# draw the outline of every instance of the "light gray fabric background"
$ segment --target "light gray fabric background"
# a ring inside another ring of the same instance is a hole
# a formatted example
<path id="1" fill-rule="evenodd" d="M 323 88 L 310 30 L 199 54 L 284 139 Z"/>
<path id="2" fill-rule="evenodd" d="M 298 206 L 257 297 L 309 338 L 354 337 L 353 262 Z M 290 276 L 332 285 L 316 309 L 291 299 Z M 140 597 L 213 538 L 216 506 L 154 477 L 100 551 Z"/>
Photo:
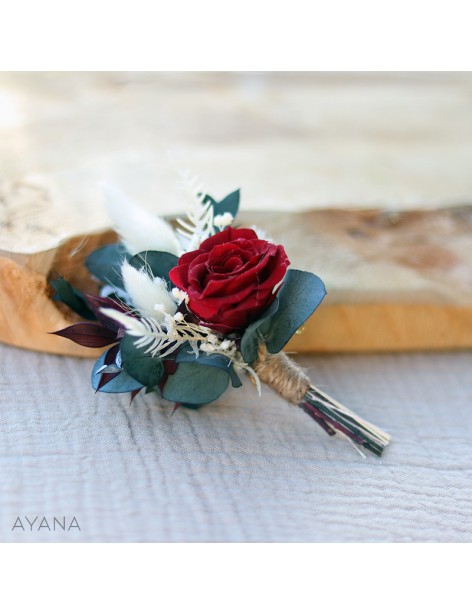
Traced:
<path id="1" fill-rule="evenodd" d="M 0 345 L 0 476 L 1 480 L 0 541 L 173 541 L 198 541 L 421 542 L 472 541 L 472 357 L 470 353 L 299 357 L 317 385 L 392 434 L 393 442 L 381 460 L 370 456 L 364 461 L 345 440 L 328 438 L 303 412 L 282 402 L 266 388 L 260 400 L 248 381 L 242 389 L 229 391 L 222 400 L 197 412 L 179 409 L 171 418 L 169 405 L 160 407 L 154 394 L 137 398 L 131 407 L 127 396 L 94 394 L 88 383 L 92 361 L 46 355 Z M 76 517 L 82 531 L 11 531 L 17 516 Z"/>

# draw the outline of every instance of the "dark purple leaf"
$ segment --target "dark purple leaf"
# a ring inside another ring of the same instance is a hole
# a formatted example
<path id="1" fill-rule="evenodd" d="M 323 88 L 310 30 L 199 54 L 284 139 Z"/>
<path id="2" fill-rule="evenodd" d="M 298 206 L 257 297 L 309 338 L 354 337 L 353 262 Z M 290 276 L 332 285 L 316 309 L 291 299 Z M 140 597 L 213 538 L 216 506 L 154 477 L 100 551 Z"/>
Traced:
<path id="1" fill-rule="evenodd" d="M 107 351 L 106 356 L 105 354 L 104 364 L 109 365 L 116 364 L 116 359 L 120 348 L 119 344 L 116 344 Z"/>
<path id="2" fill-rule="evenodd" d="M 99 383 L 97 387 L 96 392 L 100 391 L 100 389 L 115 378 L 121 373 L 119 372 L 115 372 L 117 373 L 104 373 L 101 375 Z"/>
<path id="3" fill-rule="evenodd" d="M 183 405 L 180 403 L 176 402 L 174 405 L 174 407 L 171 413 L 171 416 L 173 416 L 173 415 L 177 409 L 178 409 Z"/>
<path id="4" fill-rule="evenodd" d="M 118 343 L 109 349 L 106 353 L 104 360 L 104 365 L 108 366 L 116 364 L 116 360 L 120 347 Z M 101 388 L 111 381 L 121 373 L 121 370 L 109 373 L 103 372 L 97 385 L 96 392 L 100 391 Z"/>
<path id="5" fill-rule="evenodd" d="M 199 324 L 199 319 L 193 314 L 189 311 L 185 301 L 182 301 L 177 308 L 176 312 L 181 313 L 185 316 L 186 321 L 189 323 Z"/>
<path id="6" fill-rule="evenodd" d="M 116 331 L 110 330 L 101 325 L 93 323 L 79 323 L 70 326 L 62 330 L 51 333 L 60 336 L 64 337 L 80 345 L 93 348 L 104 347 L 114 342 L 117 337 Z"/>
<path id="7" fill-rule="evenodd" d="M 131 391 L 130 406 L 136 396 L 143 388 L 141 388 Z"/>
<path id="8" fill-rule="evenodd" d="M 169 376 L 174 374 L 177 369 L 177 365 L 174 359 L 168 359 L 163 361 L 164 369 L 164 375 L 159 385 L 159 389 L 162 394 L 166 382 Z"/>
<path id="9" fill-rule="evenodd" d="M 92 311 L 103 326 L 114 331 L 118 331 L 121 326 L 117 321 L 107 316 L 101 312 L 101 308 L 110 308 L 122 313 L 132 316 L 133 315 L 129 308 L 121 303 L 110 298 L 88 295 L 86 295 L 86 300 Z"/>

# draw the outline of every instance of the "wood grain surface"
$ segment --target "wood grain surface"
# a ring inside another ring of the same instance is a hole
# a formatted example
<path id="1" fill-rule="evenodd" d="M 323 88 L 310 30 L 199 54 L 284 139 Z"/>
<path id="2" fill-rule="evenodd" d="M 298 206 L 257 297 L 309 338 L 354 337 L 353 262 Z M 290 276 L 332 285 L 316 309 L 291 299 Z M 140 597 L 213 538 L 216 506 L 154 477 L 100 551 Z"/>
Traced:
<path id="1" fill-rule="evenodd" d="M 79 264 L 93 247 L 111 239 L 98 181 L 108 181 L 120 187 L 149 211 L 172 216 L 185 207 L 175 171 L 165 155 L 170 149 L 178 167 L 192 169 L 203 178 L 207 191 L 218 198 L 242 186 L 241 224 L 256 224 L 286 246 L 293 266 L 315 272 L 326 282 L 328 296 L 304 329 L 289 345 L 293 351 L 355 351 L 471 348 L 472 262 L 471 202 L 472 186 L 472 75 L 468 73 L 93 73 L 0 73 L 0 341 L 38 350 L 83 355 L 84 349 L 46 333 L 70 323 L 72 315 L 52 302 L 48 279 L 62 273 L 89 291 L 92 282 Z"/>
<path id="2" fill-rule="evenodd" d="M 240 221 L 244 225 L 264 228 L 275 241 L 284 244 L 293 267 L 313 271 L 324 280 L 329 294 L 313 316 L 287 347 L 288 351 L 311 352 L 375 351 L 472 348 L 472 253 L 472 206 L 432 211 L 388 212 L 376 210 L 322 210 L 292 214 L 244 213 Z M 78 320 L 70 310 L 53 301 L 49 279 L 62 275 L 81 290 L 92 293 L 98 289 L 83 265 L 84 259 L 97 246 L 116 241 L 116 236 L 111 230 L 95 234 L 72 237 L 56 248 L 35 254 L 4 254 L 0 261 L 0 341 L 37 350 L 83 356 L 96 356 L 98 351 L 80 347 L 64 339 L 46 334 Z"/>

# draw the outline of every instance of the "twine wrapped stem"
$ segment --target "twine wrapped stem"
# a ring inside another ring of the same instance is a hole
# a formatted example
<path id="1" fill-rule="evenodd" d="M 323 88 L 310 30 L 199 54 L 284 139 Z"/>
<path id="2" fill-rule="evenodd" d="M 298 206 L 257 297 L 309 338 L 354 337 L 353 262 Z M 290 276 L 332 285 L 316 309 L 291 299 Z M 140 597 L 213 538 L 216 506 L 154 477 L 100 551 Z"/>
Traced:
<path id="1" fill-rule="evenodd" d="M 270 354 L 264 344 L 259 345 L 258 357 L 252 366 L 261 381 L 265 383 L 283 398 L 295 405 L 300 405 L 311 384 L 310 380 L 301 367 L 294 362 L 283 352 L 276 354 Z"/>
<path id="2" fill-rule="evenodd" d="M 390 441 L 390 436 L 373 425 L 362 419 L 345 407 L 312 385 L 309 378 L 300 366 L 295 363 L 284 353 L 270 354 L 262 343 L 259 347 L 258 356 L 252 367 L 261 381 L 265 383 L 287 401 L 300 407 L 331 436 L 339 432 L 348 437 L 352 442 L 369 450 L 379 456 Z"/>

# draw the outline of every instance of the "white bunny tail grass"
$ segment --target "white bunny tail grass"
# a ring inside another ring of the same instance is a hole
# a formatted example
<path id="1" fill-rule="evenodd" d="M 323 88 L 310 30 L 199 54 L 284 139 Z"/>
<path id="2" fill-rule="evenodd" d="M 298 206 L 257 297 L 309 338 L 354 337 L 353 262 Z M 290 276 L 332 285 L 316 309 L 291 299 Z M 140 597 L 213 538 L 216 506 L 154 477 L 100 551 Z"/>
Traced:
<path id="1" fill-rule="evenodd" d="M 156 318 L 163 321 L 165 314 L 175 315 L 176 310 L 176 303 L 171 293 L 167 291 L 166 285 L 165 281 L 159 278 L 151 278 L 145 268 L 138 270 L 125 261 L 122 266 L 122 275 L 126 291 L 129 295 L 134 306 L 143 316 Z"/>
<path id="2" fill-rule="evenodd" d="M 160 217 L 145 210 L 135 204 L 123 193 L 112 185 L 102 184 L 105 196 L 105 206 L 115 229 L 119 234 L 128 252 L 133 255 L 143 251 L 151 250 L 167 252 L 178 256 L 180 252 L 179 242 L 171 226 Z"/>

